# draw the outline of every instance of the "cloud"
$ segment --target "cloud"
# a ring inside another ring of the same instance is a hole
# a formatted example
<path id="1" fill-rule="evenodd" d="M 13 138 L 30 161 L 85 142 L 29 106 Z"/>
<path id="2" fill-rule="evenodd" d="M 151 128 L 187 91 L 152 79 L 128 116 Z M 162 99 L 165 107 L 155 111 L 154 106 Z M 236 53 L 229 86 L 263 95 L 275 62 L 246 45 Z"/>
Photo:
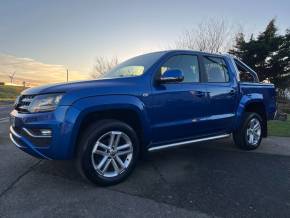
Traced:
<path id="1" fill-rule="evenodd" d="M 12 55 L 0 54 L 0 81 L 9 82 L 9 74 L 16 72 L 15 75 L 14 83 L 22 84 L 24 80 L 28 85 L 33 86 L 43 84 L 51 83 L 62 82 L 66 81 L 66 67 L 62 65 L 58 65 L 48 64 L 43 63 L 30 58 L 24 58 L 16 57 Z M 88 79 L 90 75 L 74 70 L 69 70 L 69 81 L 77 80 Z"/>

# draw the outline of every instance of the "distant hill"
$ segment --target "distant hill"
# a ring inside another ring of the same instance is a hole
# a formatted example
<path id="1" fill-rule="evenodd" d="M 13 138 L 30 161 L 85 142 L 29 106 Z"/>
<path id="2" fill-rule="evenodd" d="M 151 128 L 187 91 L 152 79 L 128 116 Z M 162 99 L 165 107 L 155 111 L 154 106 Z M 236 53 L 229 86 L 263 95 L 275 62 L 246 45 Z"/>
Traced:
<path id="1" fill-rule="evenodd" d="M 16 100 L 15 99 L 20 93 L 22 91 L 27 88 L 25 88 L 21 86 L 2 85 L 0 85 L 0 101 L 12 100 Z"/>

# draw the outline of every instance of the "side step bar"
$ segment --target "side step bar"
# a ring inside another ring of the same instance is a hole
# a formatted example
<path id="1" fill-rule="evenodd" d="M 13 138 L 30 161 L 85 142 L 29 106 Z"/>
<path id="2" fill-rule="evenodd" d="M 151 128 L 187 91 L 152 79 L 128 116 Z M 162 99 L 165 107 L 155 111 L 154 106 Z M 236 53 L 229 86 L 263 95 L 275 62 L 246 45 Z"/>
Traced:
<path id="1" fill-rule="evenodd" d="M 203 138 L 187 141 L 180 142 L 176 143 L 167 144 L 159 146 L 149 148 L 148 151 L 154 151 L 168 148 L 175 147 L 188 144 L 200 142 L 212 140 L 224 138 L 226 138 L 230 136 L 230 134 L 222 134 L 224 135 L 220 135 L 209 137 Z"/>

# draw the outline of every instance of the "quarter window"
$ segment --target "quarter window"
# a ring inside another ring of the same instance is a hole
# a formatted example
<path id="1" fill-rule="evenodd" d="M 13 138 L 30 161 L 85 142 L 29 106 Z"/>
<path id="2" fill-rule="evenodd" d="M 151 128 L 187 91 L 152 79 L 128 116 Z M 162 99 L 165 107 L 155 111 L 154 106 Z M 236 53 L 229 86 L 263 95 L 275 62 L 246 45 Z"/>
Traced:
<path id="1" fill-rule="evenodd" d="M 228 82 L 229 80 L 229 73 L 225 62 L 222 58 L 214 57 L 204 57 L 205 72 L 206 72 L 208 82 Z"/>
<path id="2" fill-rule="evenodd" d="M 161 75 L 167 70 L 172 69 L 176 69 L 180 70 L 183 74 L 184 75 L 184 79 L 183 82 L 199 82 L 200 78 L 199 75 L 199 71 L 198 60 L 197 56 L 191 55 L 178 55 L 168 59 L 162 66 L 160 69 L 160 73 Z"/>
<path id="3" fill-rule="evenodd" d="M 241 82 L 255 82 L 255 77 L 244 67 L 235 60 L 235 63 L 238 70 L 239 76 Z"/>

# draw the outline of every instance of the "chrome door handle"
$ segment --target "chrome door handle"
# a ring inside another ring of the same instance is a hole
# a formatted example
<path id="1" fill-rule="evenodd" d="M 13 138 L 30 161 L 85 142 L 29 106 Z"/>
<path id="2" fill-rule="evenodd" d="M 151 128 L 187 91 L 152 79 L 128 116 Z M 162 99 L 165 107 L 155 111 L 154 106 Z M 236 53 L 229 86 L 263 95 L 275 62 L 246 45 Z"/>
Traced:
<path id="1" fill-rule="evenodd" d="M 205 96 L 205 92 L 201 91 L 191 91 L 191 94 L 198 97 L 202 97 Z"/>

